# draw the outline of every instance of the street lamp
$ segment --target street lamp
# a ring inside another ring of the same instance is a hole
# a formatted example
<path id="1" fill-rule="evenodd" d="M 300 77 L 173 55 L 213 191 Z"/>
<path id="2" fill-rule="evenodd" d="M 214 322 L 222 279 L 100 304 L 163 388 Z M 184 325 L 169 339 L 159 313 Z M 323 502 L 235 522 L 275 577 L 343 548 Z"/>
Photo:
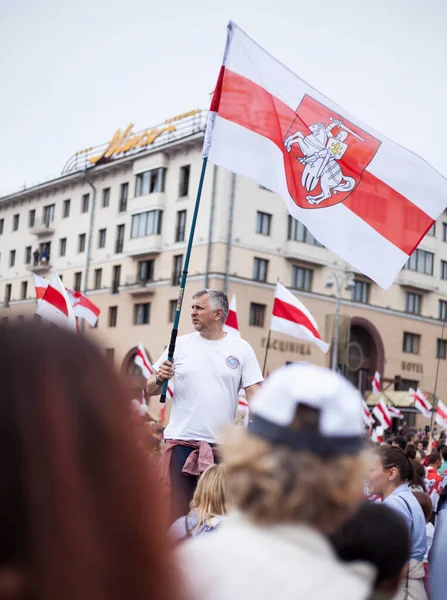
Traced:
<path id="1" fill-rule="evenodd" d="M 354 289 L 355 285 L 354 274 L 349 272 L 345 273 L 330 272 L 328 276 L 325 286 L 328 290 L 335 286 L 336 298 L 336 308 L 333 347 L 332 350 L 332 363 L 331 367 L 333 371 L 337 371 L 338 355 L 339 333 L 340 310 L 340 306 L 343 289 L 348 290 Z"/>

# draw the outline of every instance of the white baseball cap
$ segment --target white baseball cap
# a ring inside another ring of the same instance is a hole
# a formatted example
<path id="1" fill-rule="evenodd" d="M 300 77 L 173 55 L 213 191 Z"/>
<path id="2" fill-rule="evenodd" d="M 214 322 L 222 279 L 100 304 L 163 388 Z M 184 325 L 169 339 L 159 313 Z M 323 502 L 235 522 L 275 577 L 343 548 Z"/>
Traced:
<path id="1" fill-rule="evenodd" d="M 305 363 L 295 363 L 279 369 L 272 374 L 253 400 L 250 406 L 252 420 L 248 428 L 251 433 L 263 437 L 273 443 L 288 445 L 298 450 L 308 450 L 325 455 L 358 453 L 362 447 L 362 416 L 361 412 L 362 398 L 360 394 L 344 377 L 328 369 Z M 311 429 L 294 427 L 294 422 L 301 405 L 312 409 L 317 418 L 316 427 Z"/>

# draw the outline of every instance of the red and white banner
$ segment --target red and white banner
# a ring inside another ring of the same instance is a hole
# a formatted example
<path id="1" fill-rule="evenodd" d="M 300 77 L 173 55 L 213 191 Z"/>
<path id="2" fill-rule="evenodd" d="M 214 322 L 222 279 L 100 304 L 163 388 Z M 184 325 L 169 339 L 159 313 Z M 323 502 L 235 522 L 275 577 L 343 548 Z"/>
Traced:
<path id="1" fill-rule="evenodd" d="M 432 405 L 427 399 L 425 395 L 419 388 L 415 391 L 410 387 L 409 394 L 409 400 L 414 403 L 415 408 L 417 408 L 422 415 L 427 418 L 431 418 L 432 410 Z"/>
<path id="2" fill-rule="evenodd" d="M 49 321 L 57 325 L 76 331 L 77 327 L 76 322 L 76 318 L 68 294 L 56 272 L 51 281 L 46 288 L 45 292 L 37 308 L 36 313 L 44 319 Z"/>
<path id="3" fill-rule="evenodd" d="M 134 359 L 135 364 L 136 364 L 141 368 L 143 376 L 148 380 L 154 372 L 152 365 L 141 341 L 138 345 L 137 352 Z M 172 382 L 168 385 L 167 392 L 167 397 L 172 399 L 174 394 Z"/>
<path id="4" fill-rule="evenodd" d="M 440 400 L 438 400 L 436 411 L 436 415 L 435 419 L 437 424 L 444 429 L 447 430 L 447 406 Z"/>
<path id="5" fill-rule="evenodd" d="M 373 410 L 373 415 L 377 418 L 384 431 L 392 426 L 392 418 L 387 407 L 385 402 L 382 397 Z"/>
<path id="6" fill-rule="evenodd" d="M 275 291 L 273 308 L 270 329 L 303 340 L 315 343 L 325 354 L 329 349 L 329 344 L 322 340 L 318 330 L 318 326 L 313 316 L 310 312 L 298 298 L 284 286 L 278 282 Z"/>
<path id="7" fill-rule="evenodd" d="M 381 389 L 380 374 L 377 370 L 374 375 L 374 377 L 372 381 L 372 393 L 375 394 L 379 394 L 381 393 Z"/>
<path id="8" fill-rule="evenodd" d="M 41 301 L 50 282 L 44 278 L 41 277 L 33 273 L 36 295 L 36 300 L 39 305 Z"/>
<path id="9" fill-rule="evenodd" d="M 229 310 L 227 318 L 224 325 L 224 330 L 227 334 L 236 336 L 241 337 L 238 324 L 237 312 L 236 301 L 236 295 L 233 295 L 229 306 Z"/>
<path id="10" fill-rule="evenodd" d="M 91 300 L 81 293 L 77 291 L 66 289 L 74 309 L 74 313 L 76 317 L 85 319 L 91 327 L 95 327 L 99 317 L 101 311 Z"/>
<path id="11" fill-rule="evenodd" d="M 372 430 L 371 435 L 371 441 L 376 443 L 381 444 L 384 442 L 384 428 L 381 426 L 377 426 Z"/>
<path id="12" fill-rule="evenodd" d="M 365 423 L 365 426 L 369 427 L 374 423 L 374 419 L 373 419 L 370 411 L 365 401 L 363 399 L 362 402 L 362 416 Z"/>
<path id="13" fill-rule="evenodd" d="M 394 406 L 388 405 L 388 411 L 392 418 L 403 419 L 404 419 L 404 414 Z"/>
<path id="14" fill-rule="evenodd" d="M 253 180 L 283 197 L 291 215 L 303 223 L 319 242 L 387 289 L 431 226 L 447 205 L 447 180 L 421 158 L 368 127 L 306 83 L 262 48 L 234 23 L 230 21 L 223 61 L 210 108 L 203 152 L 213 163 Z"/>

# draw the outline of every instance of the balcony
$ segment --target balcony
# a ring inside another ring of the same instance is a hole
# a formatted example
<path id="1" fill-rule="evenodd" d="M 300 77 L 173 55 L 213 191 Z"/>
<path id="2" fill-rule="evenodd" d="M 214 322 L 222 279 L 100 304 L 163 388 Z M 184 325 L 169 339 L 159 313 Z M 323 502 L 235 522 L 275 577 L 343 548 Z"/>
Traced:
<path id="1" fill-rule="evenodd" d="M 138 238 L 132 238 L 126 241 L 126 255 L 133 258 L 138 259 L 160 254 L 162 250 L 162 235 L 151 235 Z"/>
<path id="2" fill-rule="evenodd" d="M 49 272 L 52 268 L 51 262 L 49 256 L 48 260 L 39 260 L 35 263 L 28 265 L 27 269 L 31 272 L 36 274 Z"/>
<path id="3" fill-rule="evenodd" d="M 30 227 L 30 232 L 34 235 L 39 236 L 37 237 L 48 235 L 52 235 L 55 230 L 53 223 L 48 219 L 43 219 L 37 223 L 31 228 Z"/>
<path id="4" fill-rule="evenodd" d="M 328 263 L 328 252 L 326 248 L 312 244 L 291 240 L 287 240 L 284 245 L 284 257 L 289 260 L 294 261 L 298 261 L 316 266 L 326 266 Z"/>
<path id="5" fill-rule="evenodd" d="M 402 269 L 396 281 L 401 287 L 419 290 L 426 292 L 434 292 L 439 291 L 439 287 L 437 284 L 437 279 L 433 276 L 406 269 Z"/>
<path id="6" fill-rule="evenodd" d="M 126 278 L 125 289 L 126 292 L 133 296 L 140 296 L 153 294 L 155 290 L 154 287 L 154 279 L 148 280 L 133 276 Z"/>

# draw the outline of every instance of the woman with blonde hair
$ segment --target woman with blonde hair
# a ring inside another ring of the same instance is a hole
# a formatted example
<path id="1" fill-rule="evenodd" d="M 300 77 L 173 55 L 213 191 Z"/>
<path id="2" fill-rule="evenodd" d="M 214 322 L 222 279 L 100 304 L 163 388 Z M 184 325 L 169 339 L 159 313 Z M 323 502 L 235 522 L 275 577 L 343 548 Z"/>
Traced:
<path id="1" fill-rule="evenodd" d="M 214 464 L 204 471 L 199 480 L 190 507 L 191 509 L 188 515 L 181 517 L 175 521 L 171 527 L 170 532 L 171 537 L 176 540 L 181 540 L 188 537 L 192 537 L 215 530 L 221 521 L 225 519 L 230 504 L 223 466 Z"/>

